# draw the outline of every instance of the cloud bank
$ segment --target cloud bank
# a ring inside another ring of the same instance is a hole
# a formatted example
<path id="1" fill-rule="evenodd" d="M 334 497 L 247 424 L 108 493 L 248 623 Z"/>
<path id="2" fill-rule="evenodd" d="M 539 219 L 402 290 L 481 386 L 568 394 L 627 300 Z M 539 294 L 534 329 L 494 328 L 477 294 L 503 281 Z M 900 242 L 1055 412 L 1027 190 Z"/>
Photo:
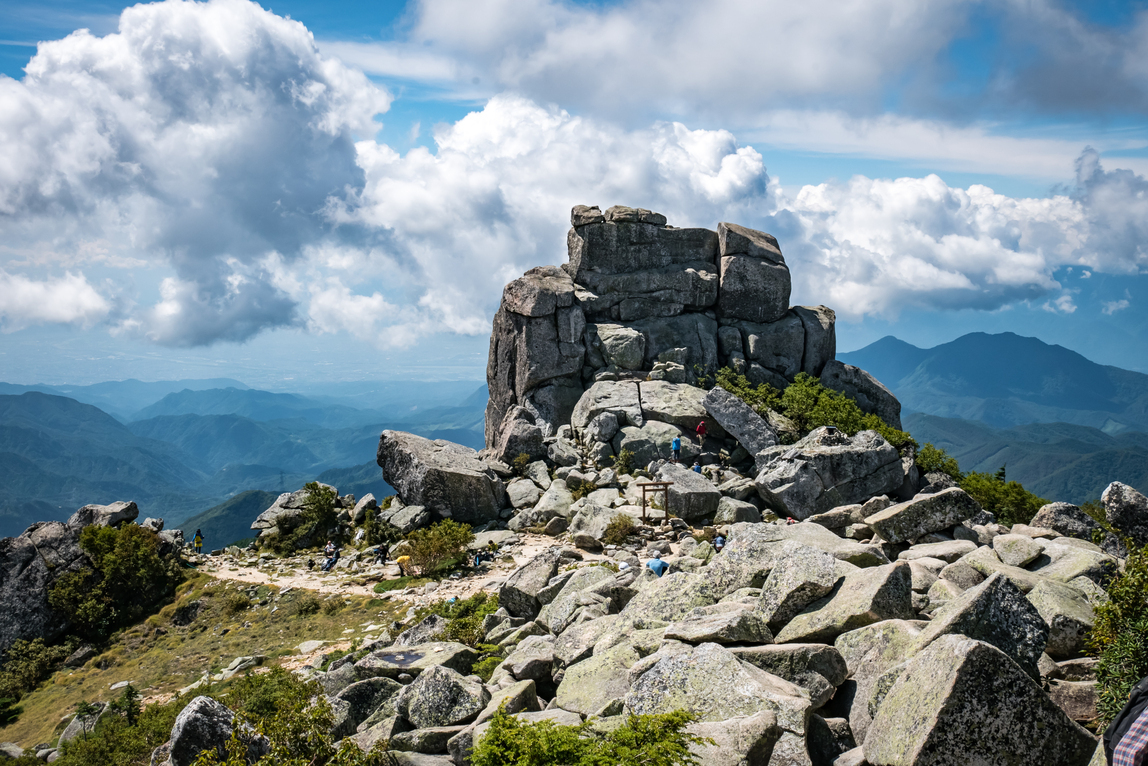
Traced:
<path id="1" fill-rule="evenodd" d="M 701 82 L 670 90 L 654 49 L 649 72 L 608 68 L 610 56 L 631 55 L 628 45 L 659 24 L 692 29 L 664 42 L 666 50 L 690 56 L 690 39 L 726 39 L 728 46 L 696 46 L 724 58 L 750 45 L 741 29 L 710 29 L 696 11 L 631 4 L 590 11 L 526 0 L 474 17 L 469 4 L 423 2 L 414 36 L 458 50 L 513 79 L 520 92 L 502 92 L 456 123 L 435 128 L 435 153 L 419 147 L 402 154 L 372 137 L 391 96 L 356 70 L 319 54 L 307 29 L 244 0 L 169 1 L 125 10 L 118 33 L 98 38 L 83 31 L 41 46 L 22 81 L 0 78 L 0 311 L 5 330 L 41 323 L 107 324 L 111 329 L 175 347 L 242 341 L 268 329 L 293 325 L 314 333 L 348 333 L 380 347 L 410 345 L 437 331 L 485 335 L 504 283 L 533 265 L 564 262 L 568 210 L 575 204 L 631 204 L 660 211 L 678 226 L 739 222 L 777 234 L 795 277 L 794 301 L 830 304 L 845 317 L 894 316 L 906 308 L 991 310 L 1026 301 L 1063 313 L 1079 308 L 1061 270 L 1080 265 L 1101 273 L 1143 273 L 1148 180 L 1127 170 L 1105 170 L 1093 150 L 1081 153 L 1073 185 L 1042 200 L 1010 198 L 983 186 L 952 188 L 938 177 L 883 179 L 859 177 L 784 192 L 767 173 L 768 158 L 729 131 L 691 128 L 686 122 L 648 121 L 639 126 L 570 112 L 527 95 L 536 82 L 578 75 L 557 52 L 588 47 L 611 77 L 582 76 L 586 93 L 702 100 Z M 878 31 L 865 3 L 813 30 L 803 19 L 825 20 L 806 10 L 792 17 L 767 4 L 778 45 L 760 46 L 753 63 L 776 74 L 743 84 L 765 99 L 779 87 L 814 94 L 867 88 L 898 63 L 858 64 L 847 81 L 837 80 L 867 29 L 891 45 L 901 34 L 929 46 L 937 12 L 959 24 L 959 4 L 939 4 L 925 12 L 873 4 L 894 21 Z M 789 38 L 823 34 L 817 49 L 838 51 L 824 64 L 799 60 Z M 522 22 L 484 28 L 484 17 Z M 439 71 L 423 52 L 418 71 Z M 114 285 L 89 278 L 97 267 Z"/>

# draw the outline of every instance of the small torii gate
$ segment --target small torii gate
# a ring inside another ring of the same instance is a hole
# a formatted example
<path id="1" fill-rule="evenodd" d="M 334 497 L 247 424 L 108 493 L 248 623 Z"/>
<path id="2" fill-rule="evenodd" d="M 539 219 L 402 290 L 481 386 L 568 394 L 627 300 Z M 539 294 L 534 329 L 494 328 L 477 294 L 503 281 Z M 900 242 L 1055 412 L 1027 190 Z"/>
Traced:
<path id="1" fill-rule="evenodd" d="M 649 482 L 639 482 L 638 485 L 642 492 L 642 520 L 644 524 L 647 520 L 647 516 L 646 511 L 648 494 L 654 494 L 662 492 L 664 496 L 664 520 L 669 520 L 669 501 L 668 488 L 675 482 L 667 481 L 651 481 Z"/>

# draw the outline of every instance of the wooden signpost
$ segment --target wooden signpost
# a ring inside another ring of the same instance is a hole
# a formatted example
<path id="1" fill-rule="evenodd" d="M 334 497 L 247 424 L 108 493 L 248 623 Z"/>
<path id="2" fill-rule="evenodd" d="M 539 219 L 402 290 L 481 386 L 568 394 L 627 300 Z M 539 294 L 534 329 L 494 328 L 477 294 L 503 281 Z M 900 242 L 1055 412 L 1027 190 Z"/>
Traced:
<path id="1" fill-rule="evenodd" d="M 641 489 L 642 493 L 642 520 L 644 524 L 647 520 L 647 516 L 646 512 L 647 504 L 647 495 L 662 492 L 664 496 L 663 509 L 664 507 L 665 520 L 669 520 L 669 501 L 668 488 L 674 482 L 666 481 L 653 481 L 649 482 L 639 482 L 638 485 Z"/>

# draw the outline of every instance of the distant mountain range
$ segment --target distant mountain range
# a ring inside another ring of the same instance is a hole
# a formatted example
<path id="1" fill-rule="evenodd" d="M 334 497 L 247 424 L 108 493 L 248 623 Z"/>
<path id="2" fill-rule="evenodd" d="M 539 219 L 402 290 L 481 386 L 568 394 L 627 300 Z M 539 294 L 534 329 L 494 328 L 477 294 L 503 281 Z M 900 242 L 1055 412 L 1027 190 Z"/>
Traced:
<path id="1" fill-rule="evenodd" d="M 228 513 L 217 508 L 251 489 L 277 494 L 316 479 L 332 483 L 344 494 L 391 494 L 374 461 L 380 430 L 391 427 L 481 448 L 486 391 L 474 383 L 408 383 L 405 392 L 391 383 L 386 384 L 393 409 L 358 409 L 330 396 L 309 397 L 260 391 L 229 380 L 226 388 L 169 390 L 171 385 L 128 381 L 79 388 L 85 398 L 104 398 L 120 412 L 119 420 L 97 406 L 23 386 L 0 384 L 1 390 L 30 389 L 15 395 L 0 395 L 0 469 L 4 476 L 0 508 L 0 536 L 16 535 L 36 520 L 65 519 L 81 505 L 133 498 L 140 506 L 141 514 L 164 517 L 171 527 L 202 513 L 215 511 L 213 524 Z M 233 533 L 220 529 L 219 539 Z M 136 408 L 126 406 L 135 395 Z"/>
<path id="2" fill-rule="evenodd" d="M 1030 490 L 1048 499 L 1078 502 L 1097 498 L 1110 481 L 1118 480 L 1146 491 L 1148 484 L 1148 375 L 1095 363 L 1069 349 L 1009 333 L 995 335 L 973 333 L 926 350 L 889 336 L 857 351 L 837 355 L 842 361 L 864 368 L 884 383 L 902 401 L 902 422 L 920 443 L 931 442 L 958 458 L 963 470 L 993 471 L 1006 464 L 1008 477 L 1020 481 Z"/>

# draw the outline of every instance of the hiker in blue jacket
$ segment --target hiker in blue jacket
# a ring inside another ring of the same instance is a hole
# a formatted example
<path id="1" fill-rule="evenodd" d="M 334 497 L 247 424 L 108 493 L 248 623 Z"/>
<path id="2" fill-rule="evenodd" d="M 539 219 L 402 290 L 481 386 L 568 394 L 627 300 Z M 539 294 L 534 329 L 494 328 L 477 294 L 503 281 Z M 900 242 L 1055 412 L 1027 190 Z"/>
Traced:
<path id="1" fill-rule="evenodd" d="M 675 436 L 671 442 L 672 458 L 675 464 L 679 463 L 681 451 L 681 440 L 679 436 Z"/>
<path id="2" fill-rule="evenodd" d="M 652 558 L 646 562 L 646 566 L 660 578 L 668 568 L 668 564 L 661 560 L 661 554 L 655 551 Z"/>

